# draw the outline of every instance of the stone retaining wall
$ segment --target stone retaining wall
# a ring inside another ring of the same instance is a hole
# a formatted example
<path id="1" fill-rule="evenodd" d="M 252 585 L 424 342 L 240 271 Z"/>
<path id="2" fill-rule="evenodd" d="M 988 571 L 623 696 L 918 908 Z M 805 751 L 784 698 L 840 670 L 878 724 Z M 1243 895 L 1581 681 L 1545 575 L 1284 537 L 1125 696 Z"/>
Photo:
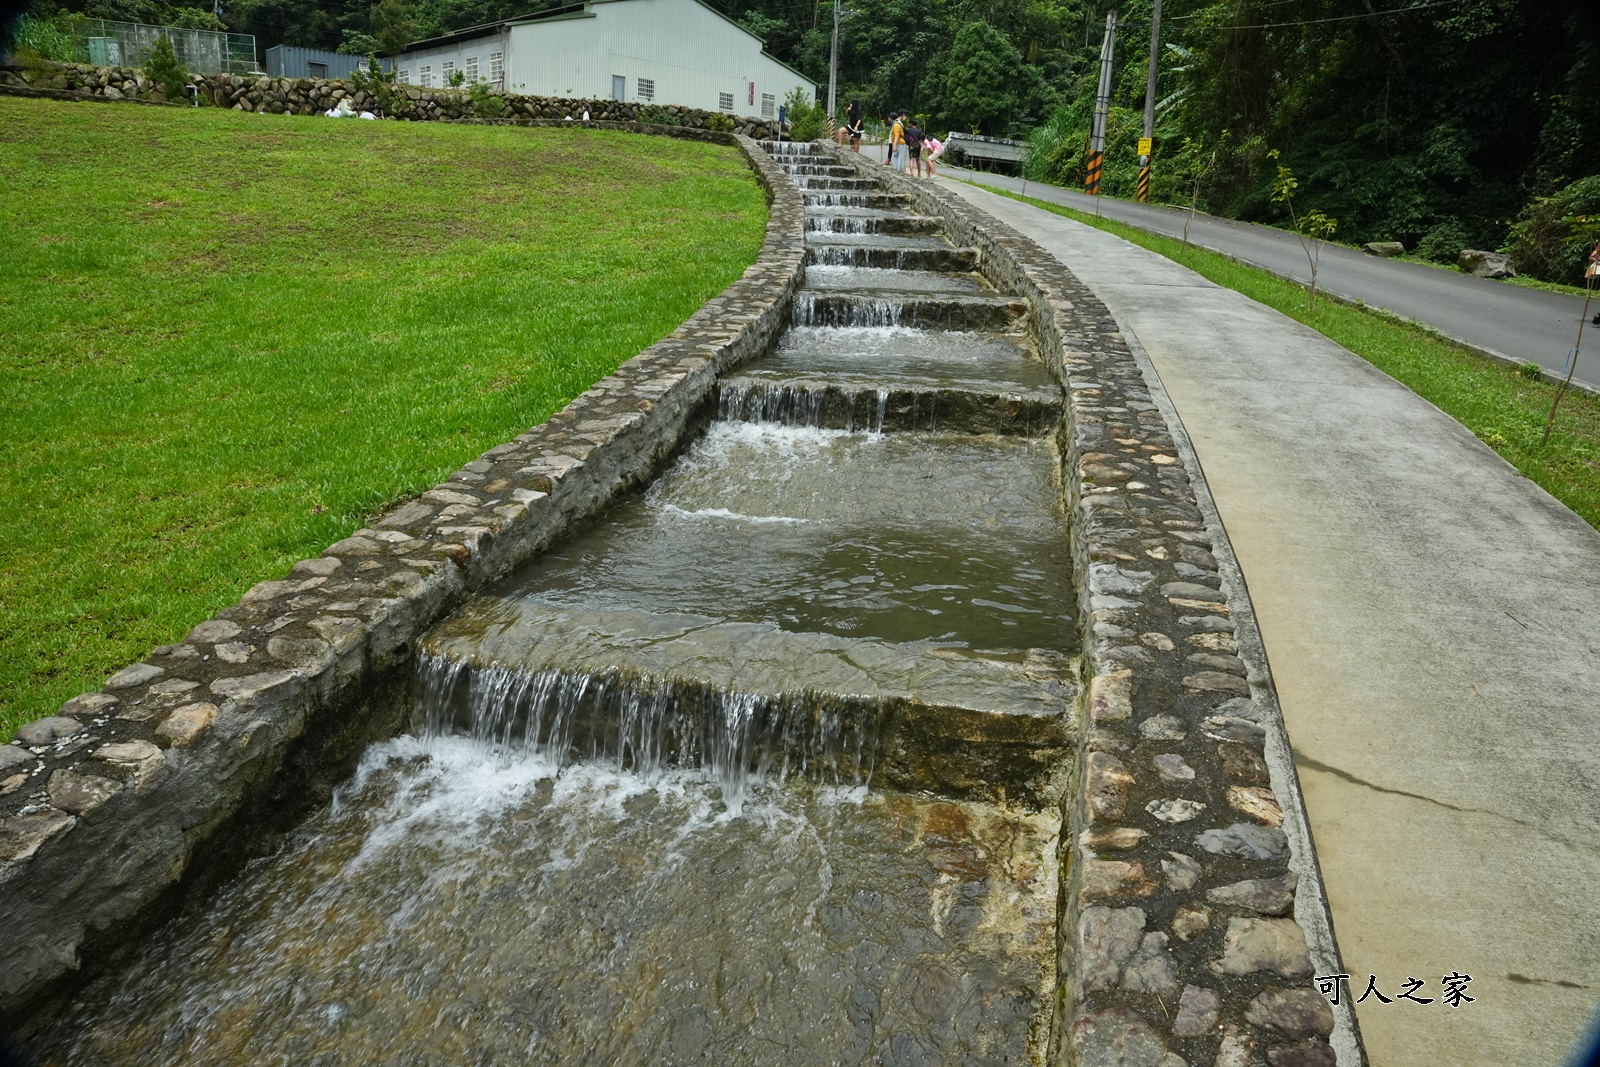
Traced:
<path id="1" fill-rule="evenodd" d="M 412 121 L 450 121 L 471 120 L 511 124 L 577 121 L 587 112 L 593 123 L 638 123 L 715 132 L 710 122 L 717 113 L 675 105 L 635 105 L 619 101 L 540 97 L 498 92 L 490 94 L 503 102 L 504 110 L 497 119 L 480 116 L 466 90 L 397 87 L 403 102 L 387 116 Z M 277 114 L 313 115 L 327 111 L 346 98 L 358 109 L 373 108 L 376 98 L 352 84 L 341 80 L 276 78 L 223 74 L 189 76 L 206 104 L 238 110 Z M 164 103 L 166 98 L 143 73 L 133 68 L 51 63 L 36 67 L 13 66 L 0 68 L 0 89 L 55 97 Z M 776 124 L 755 118 L 728 115 L 735 133 L 758 139 L 776 136 Z"/>
<path id="2" fill-rule="evenodd" d="M 395 508 L 281 578 L 256 584 L 238 603 L 108 679 L 102 691 L 74 697 L 55 715 L 23 726 L 17 744 L 0 747 L 0 890 L 7 930 L 0 940 L 0 1030 L 31 1031 L 80 969 L 104 966 L 163 918 L 205 893 L 331 793 L 332 785 L 348 775 L 367 742 L 399 732 L 408 713 L 414 643 L 472 590 L 506 575 L 627 489 L 648 479 L 706 410 L 718 375 L 765 351 L 785 326 L 804 265 L 804 222 L 799 191 L 753 141 L 736 139 L 769 194 L 770 215 L 761 255 L 742 277 L 671 334 L 622 366 L 541 425 L 467 463 L 445 483 Z"/>
<path id="3" fill-rule="evenodd" d="M 1235 616 L 1249 616 L 1248 596 L 1235 571 L 1225 576 L 1218 557 L 1232 558 L 1219 523 L 1206 520 L 1182 448 L 1117 323 L 1081 281 L 1034 242 L 930 182 L 907 179 L 852 152 L 835 152 L 841 160 L 911 196 L 918 212 L 943 216 L 953 240 L 979 249 L 985 274 L 1031 299 L 1032 327 L 1044 358 L 1069 394 L 1063 456 L 1083 627 L 1086 702 L 1076 789 L 1068 798 L 1063 854 L 1059 1000 L 1051 1062 L 1098 1067 L 1248 1066 L 1332 1067 L 1334 1014 L 1312 981 L 1314 963 L 1335 963 L 1323 885 L 1305 833 L 1296 834 L 1297 855 L 1284 829 L 1286 813 L 1301 814 L 1299 786 L 1288 758 L 1267 759 L 1269 740 L 1280 757 L 1288 749 L 1263 655 L 1241 659 L 1241 640 L 1260 636 L 1238 631 Z M 1347 1065 L 1360 1059 L 1348 1015 L 1340 1043 Z"/>

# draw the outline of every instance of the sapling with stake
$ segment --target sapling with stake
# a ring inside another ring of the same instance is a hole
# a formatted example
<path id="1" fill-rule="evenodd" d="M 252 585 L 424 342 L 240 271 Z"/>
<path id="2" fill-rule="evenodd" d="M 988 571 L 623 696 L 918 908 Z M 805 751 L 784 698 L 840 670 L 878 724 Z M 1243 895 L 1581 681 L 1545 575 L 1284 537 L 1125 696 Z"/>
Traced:
<path id="1" fill-rule="evenodd" d="M 1277 175 L 1274 181 L 1272 200 L 1286 205 L 1297 237 L 1308 258 L 1311 276 L 1308 291 L 1308 312 L 1314 311 L 1318 269 L 1322 244 L 1333 237 L 1337 229 L 1337 220 L 1318 209 L 1312 209 L 1302 216 L 1297 213 L 1293 201 L 1293 194 L 1298 190 L 1298 182 L 1291 169 L 1279 163 L 1277 167 Z M 1269 158 L 1276 161 L 1280 154 L 1276 148 L 1267 153 Z"/>

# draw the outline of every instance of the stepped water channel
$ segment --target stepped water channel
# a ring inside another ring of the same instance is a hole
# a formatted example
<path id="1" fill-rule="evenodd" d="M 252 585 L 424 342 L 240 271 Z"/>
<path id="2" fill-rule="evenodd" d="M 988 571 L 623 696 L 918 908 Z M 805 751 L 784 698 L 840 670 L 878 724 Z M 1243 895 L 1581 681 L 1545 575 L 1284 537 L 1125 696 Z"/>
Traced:
<path id="1" fill-rule="evenodd" d="M 658 478 L 435 630 L 419 653 L 413 733 L 373 747 L 333 804 L 221 892 L 206 911 L 160 930 L 126 967 L 84 991 L 44 1038 L 45 1062 L 68 1064 L 414 1063 L 1019 1064 L 1044 1062 L 1054 1001 L 1061 789 L 1070 769 L 1077 627 L 1058 466 L 1062 397 L 1024 330 L 1024 301 L 996 290 L 940 226 L 809 144 L 770 147 L 805 193 L 809 265 L 790 328 L 771 352 L 720 382 L 715 411 Z"/>

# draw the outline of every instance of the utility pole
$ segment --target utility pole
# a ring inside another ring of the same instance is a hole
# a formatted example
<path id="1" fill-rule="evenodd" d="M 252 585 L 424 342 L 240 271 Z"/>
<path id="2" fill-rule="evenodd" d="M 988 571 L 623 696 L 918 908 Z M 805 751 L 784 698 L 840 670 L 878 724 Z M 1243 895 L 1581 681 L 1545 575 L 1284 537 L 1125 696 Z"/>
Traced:
<path id="1" fill-rule="evenodd" d="M 833 0 L 833 21 L 827 105 L 828 133 L 829 139 L 832 140 L 836 126 L 836 102 L 838 55 L 841 13 L 841 0 Z"/>
<path id="2" fill-rule="evenodd" d="M 1105 36 L 1102 43 L 1101 65 L 1092 125 L 1090 155 L 1085 192 L 1091 195 L 1099 195 L 1100 189 L 1105 139 L 1105 131 L 1111 86 L 1112 65 L 1118 13 L 1113 9 L 1107 15 Z"/>
<path id="3" fill-rule="evenodd" d="M 1144 112 L 1143 135 L 1139 145 L 1140 167 L 1137 199 L 1142 202 L 1148 202 L 1151 173 L 1151 165 L 1153 150 L 1153 121 L 1157 86 L 1158 58 L 1160 41 L 1161 0 L 1153 0 L 1150 53 L 1147 80 L 1147 90 Z"/>

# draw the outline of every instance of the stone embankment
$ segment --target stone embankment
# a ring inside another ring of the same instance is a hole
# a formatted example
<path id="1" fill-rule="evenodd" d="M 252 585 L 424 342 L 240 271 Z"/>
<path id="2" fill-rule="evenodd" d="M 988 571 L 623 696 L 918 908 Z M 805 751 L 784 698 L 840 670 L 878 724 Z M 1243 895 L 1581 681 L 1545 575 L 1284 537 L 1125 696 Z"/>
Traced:
<path id="1" fill-rule="evenodd" d="M 395 87 L 396 102 L 386 110 L 387 117 L 410 121 L 579 122 L 587 112 L 592 123 L 636 123 L 738 134 L 761 140 L 776 135 L 775 123 L 675 105 L 635 105 L 619 101 L 529 96 L 493 91 L 489 95 L 503 104 L 499 116 L 484 115 L 466 90 Z M 358 109 L 376 108 L 378 100 L 370 93 L 347 81 L 220 74 L 189 76 L 204 105 L 261 113 L 309 115 L 324 113 L 345 99 Z M 65 98 L 173 104 L 142 72 L 131 68 L 49 63 L 44 65 L 0 68 L 0 91 Z"/>
<path id="2" fill-rule="evenodd" d="M 1083 1067 L 1254 1067 L 1334 1067 L 1334 1013 L 1315 987 L 1313 962 L 1333 963 L 1324 887 L 1305 831 L 1299 786 L 1291 762 L 1270 757 L 1288 750 L 1269 675 L 1245 663 L 1249 594 L 1218 560 L 1231 557 L 1225 534 L 1203 511 L 1184 451 L 1115 319 L 1085 285 L 1036 243 L 933 184 L 889 174 L 888 181 L 923 213 L 942 216 L 952 240 L 978 250 L 988 276 L 1027 298 L 1039 351 L 1068 392 L 1063 453 L 1087 670 L 1076 794 L 1066 801 L 1063 861 L 1056 1061 Z M 884 179 L 887 169 L 852 152 L 834 153 L 864 176 Z"/>
<path id="3" fill-rule="evenodd" d="M 102 691 L 73 697 L 55 715 L 23 726 L 17 744 L 0 747 L 0 899 L 5 899 L 8 934 L 0 943 L 0 1031 L 29 1029 L 79 968 L 93 969 L 190 899 L 202 896 L 319 802 L 350 772 L 368 742 L 397 733 L 408 708 L 416 642 L 474 590 L 503 576 L 654 472 L 713 401 L 716 377 L 765 351 L 786 324 L 803 269 L 805 220 L 797 188 L 752 140 L 736 139 L 769 195 L 771 214 L 758 262 L 671 335 L 639 354 L 544 423 L 464 465 L 447 482 L 390 510 L 282 578 L 258 583 L 236 604 L 108 679 Z"/>

